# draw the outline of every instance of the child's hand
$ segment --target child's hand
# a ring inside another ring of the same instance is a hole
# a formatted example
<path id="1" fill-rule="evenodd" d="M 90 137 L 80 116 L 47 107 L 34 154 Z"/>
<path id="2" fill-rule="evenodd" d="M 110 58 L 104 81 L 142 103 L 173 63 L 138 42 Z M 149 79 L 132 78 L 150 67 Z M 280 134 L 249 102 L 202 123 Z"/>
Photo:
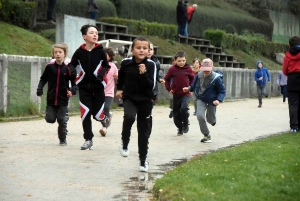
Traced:
<path id="1" fill-rule="evenodd" d="M 72 97 L 72 92 L 68 90 L 67 92 L 67 96 L 68 98 Z"/>
<path id="2" fill-rule="evenodd" d="M 259 80 L 263 80 L 263 77 L 260 77 Z"/>
<path id="3" fill-rule="evenodd" d="M 144 74 L 146 72 L 146 68 L 145 64 L 139 64 L 139 74 Z"/>
<path id="4" fill-rule="evenodd" d="M 118 79 L 118 74 L 114 73 L 113 76 L 114 79 Z"/>
<path id="5" fill-rule="evenodd" d="M 123 92 L 122 90 L 118 90 L 116 93 L 116 97 L 118 98 L 122 98 Z"/>
<path id="6" fill-rule="evenodd" d="M 165 80 L 163 79 L 159 79 L 159 83 L 161 84 L 165 84 Z"/>
<path id="7" fill-rule="evenodd" d="M 216 106 L 217 106 L 221 103 L 217 100 L 216 100 L 212 102 L 214 103 L 213 104 Z"/>
<path id="8" fill-rule="evenodd" d="M 170 90 L 169 93 L 172 94 L 173 94 L 173 90 Z"/>
<path id="9" fill-rule="evenodd" d="M 183 90 L 183 92 L 187 93 L 188 91 L 189 93 L 189 88 L 188 87 L 184 87 Z"/>

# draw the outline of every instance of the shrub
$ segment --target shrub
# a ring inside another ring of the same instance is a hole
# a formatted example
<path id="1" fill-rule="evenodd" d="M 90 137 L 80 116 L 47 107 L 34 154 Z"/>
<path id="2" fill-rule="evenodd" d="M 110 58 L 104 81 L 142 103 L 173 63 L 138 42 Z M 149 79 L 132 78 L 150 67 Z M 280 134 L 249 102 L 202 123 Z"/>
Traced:
<path id="1" fill-rule="evenodd" d="M 158 36 L 162 38 L 172 38 L 176 35 L 177 31 L 177 27 L 175 25 L 169 24 L 162 24 L 154 22 L 147 22 L 146 20 L 142 19 L 138 21 L 139 20 L 132 20 L 120 18 L 107 17 L 109 18 L 100 18 L 99 20 L 103 22 L 107 22 L 107 23 L 124 25 L 128 27 L 128 31 L 130 34 L 141 35 L 147 35 Z"/>
<path id="2" fill-rule="evenodd" d="M 0 19 L 5 22 L 9 23 L 14 24 L 21 27 L 28 28 L 31 26 L 34 13 L 36 7 L 36 3 L 34 2 L 25 2 L 21 0 L 0 0 Z"/>
<path id="3" fill-rule="evenodd" d="M 224 34 L 225 36 L 225 31 L 221 30 L 219 30 L 209 29 L 204 32 L 204 38 L 208 40 L 210 40 L 212 45 L 220 47 L 223 39 Z"/>

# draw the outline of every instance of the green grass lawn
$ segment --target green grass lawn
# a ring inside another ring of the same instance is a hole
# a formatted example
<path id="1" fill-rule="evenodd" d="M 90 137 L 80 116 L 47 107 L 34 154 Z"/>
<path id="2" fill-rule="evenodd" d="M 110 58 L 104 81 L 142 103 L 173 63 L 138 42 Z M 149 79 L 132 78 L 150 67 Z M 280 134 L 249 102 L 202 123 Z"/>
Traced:
<path id="1" fill-rule="evenodd" d="M 166 173 L 164 177 L 155 181 L 155 185 L 153 189 L 155 200 L 159 200 L 163 201 L 170 200 L 174 201 L 181 200 L 193 201 L 194 200 L 268 200 L 272 201 L 277 200 L 300 200 L 300 153 L 299 155 L 300 133 L 286 133 L 281 135 L 271 137 L 243 144 L 236 147 L 217 151 L 209 154 L 197 156 L 188 162 Z"/>

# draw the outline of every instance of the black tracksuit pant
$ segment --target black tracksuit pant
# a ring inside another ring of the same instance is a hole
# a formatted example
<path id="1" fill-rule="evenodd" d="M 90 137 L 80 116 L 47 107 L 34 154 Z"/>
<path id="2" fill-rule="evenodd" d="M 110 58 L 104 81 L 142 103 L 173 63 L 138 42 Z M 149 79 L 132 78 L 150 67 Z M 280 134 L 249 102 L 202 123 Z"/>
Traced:
<path id="1" fill-rule="evenodd" d="M 300 92 L 288 91 L 288 100 L 289 108 L 290 124 L 290 128 L 296 129 L 294 128 L 300 128 L 299 115 L 300 117 Z"/>
<path id="2" fill-rule="evenodd" d="M 94 136 L 93 132 L 92 131 L 92 126 L 91 115 L 93 115 L 93 118 L 97 121 L 101 121 L 105 119 L 104 108 L 105 101 L 105 97 L 104 88 L 103 87 L 100 87 L 92 89 L 83 88 L 85 89 L 79 88 L 80 109 L 83 128 L 84 133 L 83 136 L 85 140 L 91 140 Z"/>
<path id="3" fill-rule="evenodd" d="M 46 114 L 45 119 L 47 123 L 55 123 L 57 119 L 58 125 L 58 137 L 61 141 L 62 140 L 66 139 L 66 129 L 65 118 L 66 110 L 67 106 L 63 106 L 47 105 L 46 110 Z"/>
<path id="4" fill-rule="evenodd" d="M 173 95 L 173 116 L 174 124 L 175 124 L 177 128 L 181 130 L 183 127 L 183 125 L 185 125 L 189 124 L 189 119 L 188 121 L 189 115 L 189 104 L 190 98 L 189 96 L 185 96 L 181 97 L 182 96 L 177 96 Z"/>
<path id="5" fill-rule="evenodd" d="M 153 104 L 151 100 L 136 102 L 135 102 L 130 99 L 125 99 L 123 103 L 124 111 L 124 116 L 122 133 L 123 149 L 127 149 L 130 140 L 131 130 L 133 124 L 135 120 L 136 115 L 137 117 L 138 142 L 139 158 L 142 163 L 146 160 L 148 151 L 148 142 L 152 129 L 152 118 L 151 114 L 152 112 Z"/>

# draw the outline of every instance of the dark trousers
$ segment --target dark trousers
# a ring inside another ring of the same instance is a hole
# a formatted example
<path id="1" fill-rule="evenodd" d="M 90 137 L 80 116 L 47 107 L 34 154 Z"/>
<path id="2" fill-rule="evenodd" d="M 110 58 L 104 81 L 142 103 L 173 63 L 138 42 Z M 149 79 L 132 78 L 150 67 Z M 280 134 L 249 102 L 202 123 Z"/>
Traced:
<path id="1" fill-rule="evenodd" d="M 289 109 L 290 123 L 290 127 L 293 128 L 300 128 L 299 122 L 298 117 L 299 119 L 300 109 L 299 105 L 300 97 L 300 92 L 294 92 L 288 91 L 288 99 Z"/>
<path id="2" fill-rule="evenodd" d="M 283 96 L 283 102 L 287 101 L 286 100 L 287 94 L 287 85 L 283 85 L 279 87 L 281 88 L 281 93 Z"/>
<path id="3" fill-rule="evenodd" d="M 145 161 L 147 157 L 148 149 L 148 141 L 151 134 L 152 128 L 152 116 L 151 116 L 153 105 L 152 101 L 150 100 L 138 102 L 135 102 L 129 99 L 125 99 L 123 103 L 124 111 L 122 135 L 123 147 L 123 149 L 127 149 L 130 140 L 131 130 L 133 124 L 135 120 L 136 115 L 137 117 L 138 142 L 139 158 L 141 161 Z"/>
<path id="4" fill-rule="evenodd" d="M 182 97 L 173 95 L 173 121 L 177 128 L 182 129 L 183 125 L 184 124 L 188 124 L 189 122 L 188 117 L 189 119 L 189 105 L 190 97 L 188 96 L 184 96 Z"/>
<path id="5" fill-rule="evenodd" d="M 56 0 L 48 0 L 47 16 L 47 20 L 53 20 L 53 12 L 56 2 Z"/>
<path id="6" fill-rule="evenodd" d="M 110 106 L 113 100 L 113 97 L 106 96 L 105 99 L 104 112 L 107 117 L 110 117 L 110 113 L 109 115 L 110 110 Z"/>
<path id="7" fill-rule="evenodd" d="M 178 24 L 178 34 L 184 36 L 185 32 L 186 23 L 181 23 L 183 24 Z"/>
<path id="8" fill-rule="evenodd" d="M 90 16 L 90 19 L 95 20 L 96 20 L 97 12 L 95 11 L 93 12 L 89 12 Z"/>
<path id="9" fill-rule="evenodd" d="M 92 131 L 92 124 L 91 117 L 93 114 L 93 118 L 97 121 L 101 121 L 105 119 L 104 109 L 105 95 L 103 86 L 98 88 L 92 89 L 86 89 L 79 88 L 79 92 L 80 108 L 82 122 L 83 128 L 84 133 L 83 136 L 85 140 L 91 140 L 94 136 L 93 132 Z M 103 85 L 98 84 L 101 86 Z"/>
<path id="10" fill-rule="evenodd" d="M 266 98 L 268 96 L 267 89 L 266 91 L 266 86 L 263 86 L 257 85 L 257 90 L 258 98 L 260 105 L 262 102 L 262 96 L 264 95 Z"/>
<path id="11" fill-rule="evenodd" d="M 66 130 L 65 121 L 66 107 L 68 106 L 59 106 L 47 105 L 46 110 L 46 114 L 45 119 L 47 123 L 54 123 L 57 121 L 59 126 L 58 127 L 58 138 L 62 140 L 64 140 L 66 137 Z"/>

